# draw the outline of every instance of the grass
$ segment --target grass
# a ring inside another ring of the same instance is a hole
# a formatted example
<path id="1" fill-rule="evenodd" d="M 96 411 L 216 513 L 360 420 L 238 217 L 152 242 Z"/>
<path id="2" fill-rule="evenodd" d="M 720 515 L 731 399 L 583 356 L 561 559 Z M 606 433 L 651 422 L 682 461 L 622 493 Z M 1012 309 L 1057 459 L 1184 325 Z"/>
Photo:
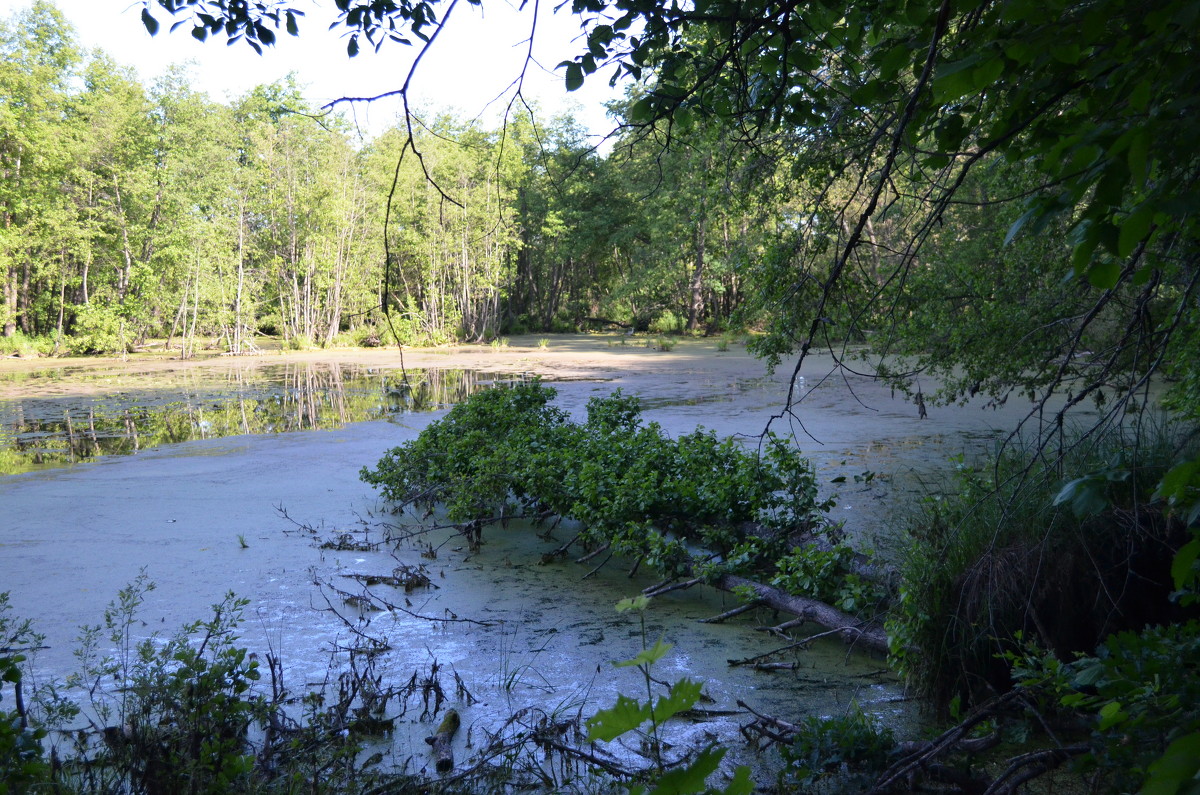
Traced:
<path id="1" fill-rule="evenodd" d="M 19 331 L 10 337 L 0 336 L 0 356 L 10 356 L 15 355 L 24 358 L 52 355 L 55 351 L 54 339 L 49 336 L 29 336 Z"/>
<path id="2" fill-rule="evenodd" d="M 1181 526 L 1168 520 L 1159 506 L 1149 504 L 1149 494 L 1179 453 L 1180 430 L 1150 421 L 1135 438 L 1117 431 L 1077 444 L 1057 467 L 1031 449 L 1011 450 L 986 468 L 976 469 L 960 460 L 947 494 L 928 496 L 911 522 L 902 561 L 901 605 L 888 626 L 894 655 L 914 686 L 943 712 L 957 699 L 967 705 L 1010 686 L 1008 664 L 997 656 L 1020 646 L 1019 637 L 1033 638 L 1065 660 L 1077 652 L 1090 652 L 1110 633 L 1167 620 L 1170 560 L 1186 536 Z M 1091 503 L 1057 499 L 1069 481 L 1092 496 Z"/>

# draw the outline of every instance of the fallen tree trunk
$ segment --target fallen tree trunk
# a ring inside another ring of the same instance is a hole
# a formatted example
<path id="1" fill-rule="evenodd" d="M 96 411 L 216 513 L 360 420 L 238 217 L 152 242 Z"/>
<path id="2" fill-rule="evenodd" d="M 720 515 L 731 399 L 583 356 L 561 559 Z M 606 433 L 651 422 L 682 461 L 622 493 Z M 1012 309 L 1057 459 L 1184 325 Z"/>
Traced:
<path id="1" fill-rule="evenodd" d="M 793 595 L 772 586 L 757 582 L 738 575 L 725 574 L 712 583 L 716 588 L 732 592 L 736 589 L 750 589 L 764 606 L 783 611 L 836 632 L 849 644 L 885 654 L 889 651 L 887 634 L 882 627 L 862 621 L 830 605 L 811 598 Z"/>
<path id="2" fill-rule="evenodd" d="M 456 710 L 450 709 L 446 714 L 435 735 L 426 738 L 426 742 L 432 746 L 436 770 L 440 773 L 445 773 L 453 769 L 454 765 L 451 741 L 460 726 L 460 719 Z"/>

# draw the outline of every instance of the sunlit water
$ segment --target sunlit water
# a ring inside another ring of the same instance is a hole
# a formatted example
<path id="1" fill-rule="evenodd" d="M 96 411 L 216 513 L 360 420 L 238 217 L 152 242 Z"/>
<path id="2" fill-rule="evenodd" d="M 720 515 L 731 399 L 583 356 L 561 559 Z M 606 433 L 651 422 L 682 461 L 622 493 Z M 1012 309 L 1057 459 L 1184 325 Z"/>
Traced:
<path id="1" fill-rule="evenodd" d="M 463 400 L 478 388 L 505 377 L 462 369 L 400 370 L 331 363 L 303 363 L 216 372 L 196 371 L 164 388 L 133 382 L 92 394 L 0 399 L 0 474 L 10 474 L 42 468 L 69 465 L 108 455 L 132 454 L 161 445 L 247 434 L 267 434 L 341 427 L 348 423 L 391 418 L 414 412 L 434 411 Z M 102 377 L 56 370 L 19 374 L 22 383 L 66 383 L 75 378 L 104 387 Z M 16 376 L 0 376 L 0 387 Z"/>

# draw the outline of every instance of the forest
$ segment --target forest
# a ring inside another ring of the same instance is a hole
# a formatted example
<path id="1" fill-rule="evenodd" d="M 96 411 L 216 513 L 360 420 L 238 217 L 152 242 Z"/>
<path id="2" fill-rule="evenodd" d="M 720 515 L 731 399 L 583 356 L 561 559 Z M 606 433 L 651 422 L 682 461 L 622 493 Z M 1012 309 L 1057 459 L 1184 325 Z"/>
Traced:
<path id="1" fill-rule="evenodd" d="M 362 474 L 396 505 L 443 511 L 474 536 L 515 516 L 582 522 L 581 546 L 616 552 L 663 575 L 668 588 L 716 584 L 752 605 L 789 610 L 886 657 L 947 730 L 935 739 L 899 744 L 860 714 L 823 722 L 759 724 L 788 761 L 777 787 L 858 791 L 902 791 L 924 782 L 955 792 L 1012 792 L 1065 766 L 1086 791 L 1196 792 L 1200 778 L 1200 458 L 1196 433 L 1200 410 L 1200 145 L 1193 131 L 1200 74 L 1194 39 L 1200 4 L 1191 0 L 787 2 L 572 0 L 586 35 L 577 58 L 560 64 L 566 91 L 593 80 L 627 81 L 609 150 L 598 152 L 572 118 L 543 119 L 517 95 L 497 127 L 409 107 L 393 129 L 366 141 L 343 118 L 309 105 L 294 82 L 263 86 L 227 104 L 192 91 L 181 68 L 144 87 L 110 55 L 83 52 L 52 2 L 41 0 L 0 24 L 0 350 L 17 356 L 122 353 L 165 347 L 189 358 L 205 347 L 239 355 L 273 344 L 287 349 L 489 342 L 510 334 L 618 329 L 662 335 L 741 335 L 770 366 L 800 367 L 819 351 L 842 372 L 879 379 L 912 400 L 914 413 L 968 401 L 1029 406 L 990 462 L 958 461 L 938 494 L 915 507 L 897 557 L 876 562 L 831 530 L 806 461 L 764 429 L 757 452 L 703 433 L 668 440 L 621 395 L 590 404 L 587 423 L 572 424 L 537 383 L 465 402 Z M 151 35 L 194 35 L 260 50 L 285 33 L 303 36 L 303 14 L 289 1 L 145 0 L 141 23 Z M 433 45 L 455 3 L 405 0 L 334 0 L 350 49 Z M 658 792 L 706 792 L 711 748 L 669 771 L 657 750 L 645 785 Z M 627 700 L 594 718 L 592 740 L 659 723 L 658 707 Z M 775 420 L 801 419 L 805 392 L 795 377 Z M 663 697 L 671 715 L 693 705 L 685 679 Z M 650 688 L 656 646 L 633 660 Z M 724 791 L 752 791 L 740 772 Z"/>
<path id="2" fill-rule="evenodd" d="M 144 86 L 106 53 L 83 54 L 64 19 L 46 2 L 5 21 L 2 37 L 4 218 L 2 323 L 6 349 L 59 354 L 113 353 L 140 349 L 153 340 L 193 352 L 193 339 L 219 339 L 222 349 L 240 353 L 262 334 L 290 348 L 357 344 L 394 337 L 406 345 L 489 340 L 506 333 L 583 330 L 597 325 L 668 331 L 725 330 L 744 301 L 738 265 L 762 244 L 762 224 L 780 223 L 786 208 L 760 205 L 742 190 L 747 164 L 731 163 L 726 144 L 714 139 L 662 157 L 651 142 L 618 142 L 619 154 L 604 159 L 585 145 L 583 132 L 569 117 L 543 122 L 523 111 L 497 130 L 448 116 L 415 119 L 414 146 L 423 156 L 395 168 L 408 131 L 397 128 L 364 142 L 344 119 L 310 107 L 294 84 L 263 86 L 227 105 L 191 90 L 183 67 Z M 378 312 L 384 290 L 395 315 L 389 328 Z"/>

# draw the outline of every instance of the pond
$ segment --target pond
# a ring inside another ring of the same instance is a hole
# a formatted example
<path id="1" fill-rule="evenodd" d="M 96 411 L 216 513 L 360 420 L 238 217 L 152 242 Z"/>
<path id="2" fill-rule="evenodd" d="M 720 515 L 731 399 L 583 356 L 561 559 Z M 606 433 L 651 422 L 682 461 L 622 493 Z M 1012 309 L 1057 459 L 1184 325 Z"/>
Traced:
<path id="1" fill-rule="evenodd" d="M 167 387 L 148 385 L 144 380 L 68 370 L 51 370 L 0 374 L 0 392 L 6 383 L 19 383 L 27 389 L 45 384 L 45 391 L 88 385 L 103 389 L 93 394 L 54 394 L 0 401 L 0 475 L 74 464 L 107 455 L 130 454 L 167 444 L 240 435 L 338 428 L 353 422 L 392 418 L 409 413 L 443 409 L 498 379 L 498 375 L 459 369 L 387 369 L 356 364 L 307 362 L 218 371 L 193 370 Z"/>
<path id="2" fill-rule="evenodd" d="M 0 371 L 0 397 L 7 455 L 21 463 L 0 479 L 0 576 L 18 615 L 33 618 L 48 640 L 37 661 L 37 678 L 64 677 L 77 667 L 71 654 L 80 625 L 98 623 L 109 600 L 142 572 L 157 585 L 140 608 L 138 632 L 167 632 L 201 617 L 230 590 L 250 600 L 240 643 L 280 658 L 291 690 L 322 687 L 359 630 L 384 639 L 390 649 L 373 663 L 388 682 L 428 675 L 435 662 L 449 684 L 458 676 L 472 697 L 450 694 L 471 737 L 495 729 L 520 710 L 586 716 L 643 686 L 633 669 L 611 666 L 641 649 L 644 634 L 636 619 L 615 613 L 613 605 L 652 583 L 617 559 L 590 575 L 599 560 L 538 565 L 542 555 L 570 538 L 570 527 L 543 538 L 530 528 L 489 529 L 479 551 L 444 529 L 377 547 L 354 542 L 407 538 L 408 522 L 391 515 L 356 473 L 439 417 L 439 410 L 485 384 L 542 373 L 559 391 L 559 404 L 579 417 L 588 399 L 619 388 L 645 398 L 646 416 L 674 434 L 704 426 L 753 439 L 779 409 L 787 384 L 741 351 L 721 353 L 702 343 L 682 344 L 672 352 L 629 351 L 571 338 L 545 349 L 409 354 L 409 387 L 403 387 L 395 352 L 357 353 L 333 360 L 217 364 L 181 370 L 112 366 L 48 375 Z M 881 661 L 826 640 L 792 653 L 793 670 L 768 673 L 728 664 L 785 645 L 761 629 L 781 620 L 761 610 L 721 624 L 698 623 L 734 604 L 716 592 L 693 589 L 656 598 L 647 615 L 647 642 L 663 638 L 676 646 L 654 673 L 665 681 L 687 676 L 705 683 L 707 715 L 674 728 L 673 743 L 716 741 L 737 751 L 731 758 L 766 765 L 739 737 L 747 716 L 737 702 L 783 718 L 841 714 L 853 702 L 905 734 L 919 717 Z M 836 517 L 861 538 L 889 531 L 890 507 L 951 455 L 984 449 L 1014 417 L 959 407 L 925 420 L 876 384 L 821 381 L 816 359 L 802 427 L 774 424 L 813 455 L 827 489 L 841 491 Z M 373 587 L 390 609 L 362 609 L 354 604 L 365 580 L 390 575 L 398 568 L 424 570 L 431 585 L 408 592 Z M 425 764 L 430 721 L 414 710 L 397 720 L 393 755 Z M 848 475 L 869 471 L 883 474 L 856 480 Z"/>

